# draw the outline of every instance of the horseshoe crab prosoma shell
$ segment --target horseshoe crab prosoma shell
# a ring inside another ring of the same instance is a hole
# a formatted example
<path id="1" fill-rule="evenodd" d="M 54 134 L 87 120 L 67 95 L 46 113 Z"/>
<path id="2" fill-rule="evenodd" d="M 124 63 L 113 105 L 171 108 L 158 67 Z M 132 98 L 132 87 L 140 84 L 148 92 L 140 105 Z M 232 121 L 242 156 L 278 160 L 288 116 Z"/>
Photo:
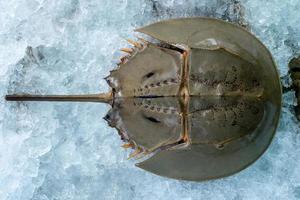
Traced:
<path id="1" fill-rule="evenodd" d="M 128 40 L 134 47 L 121 49 L 129 54 L 122 58 L 117 69 L 113 70 L 106 79 L 112 90 L 108 94 L 70 96 L 13 94 L 5 96 L 7 100 L 89 101 L 104 102 L 111 104 L 112 108 L 105 117 L 109 125 L 116 128 L 125 144 L 124 148 L 131 147 L 135 150 L 130 157 L 141 157 L 146 155 L 141 162 L 137 163 L 138 167 L 159 175 L 177 179 L 199 181 L 227 176 L 245 168 L 259 158 L 269 145 L 274 135 L 278 123 L 281 107 L 281 85 L 277 70 L 271 55 L 265 46 L 249 32 L 238 26 L 219 20 L 208 18 L 183 18 L 164 21 L 152 24 L 136 30 L 156 39 L 161 42 L 154 43 L 140 39 L 136 41 Z"/>

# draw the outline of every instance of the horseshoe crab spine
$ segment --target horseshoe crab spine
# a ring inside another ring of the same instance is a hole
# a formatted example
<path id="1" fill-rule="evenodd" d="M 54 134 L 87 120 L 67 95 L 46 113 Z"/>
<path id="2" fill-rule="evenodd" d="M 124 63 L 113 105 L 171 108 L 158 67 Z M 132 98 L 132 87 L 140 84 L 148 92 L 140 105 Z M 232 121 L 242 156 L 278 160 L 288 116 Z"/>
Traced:
<path id="1" fill-rule="evenodd" d="M 112 101 L 113 97 L 112 91 L 107 93 L 94 94 L 80 95 L 36 95 L 22 94 L 18 94 L 6 95 L 5 98 L 8 101 L 65 101 L 84 102 L 96 102 L 109 103 Z"/>

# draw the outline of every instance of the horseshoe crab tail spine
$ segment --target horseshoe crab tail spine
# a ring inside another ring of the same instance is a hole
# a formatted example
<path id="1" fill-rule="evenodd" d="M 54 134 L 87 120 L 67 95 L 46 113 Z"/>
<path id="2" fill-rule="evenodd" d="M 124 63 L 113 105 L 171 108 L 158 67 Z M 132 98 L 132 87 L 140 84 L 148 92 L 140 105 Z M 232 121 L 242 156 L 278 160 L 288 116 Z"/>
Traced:
<path id="1" fill-rule="evenodd" d="M 107 93 L 94 94 L 82 95 L 38 95 L 22 94 L 18 94 L 6 95 L 5 98 L 8 101 L 64 101 L 83 102 L 96 102 L 109 103 L 112 101 L 113 97 L 112 91 Z"/>

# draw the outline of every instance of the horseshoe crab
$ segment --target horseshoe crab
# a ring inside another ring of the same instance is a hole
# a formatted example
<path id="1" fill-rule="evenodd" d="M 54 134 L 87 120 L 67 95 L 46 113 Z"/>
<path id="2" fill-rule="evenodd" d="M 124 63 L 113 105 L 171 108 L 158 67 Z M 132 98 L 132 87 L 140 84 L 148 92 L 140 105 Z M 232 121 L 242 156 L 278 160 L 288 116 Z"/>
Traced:
<path id="1" fill-rule="evenodd" d="M 275 64 L 269 51 L 257 38 L 243 28 L 220 20 L 208 18 L 182 18 L 158 22 L 136 30 L 160 41 L 152 42 L 140 38 L 136 41 L 128 40 L 134 47 L 121 50 L 128 53 L 106 79 L 112 90 L 108 93 L 92 95 L 74 95 L 70 96 L 15 94 L 5 96 L 8 101 L 88 101 L 109 103 L 112 108 L 104 118 L 110 126 L 116 128 L 124 143 L 123 147 L 135 149 L 129 157 L 137 157 L 143 160 L 135 165 L 155 174 L 171 178 L 185 180 L 200 181 L 224 177 L 235 173 L 247 167 L 260 157 L 270 144 L 276 130 L 281 110 L 281 100 L 282 92 L 280 80 Z"/>

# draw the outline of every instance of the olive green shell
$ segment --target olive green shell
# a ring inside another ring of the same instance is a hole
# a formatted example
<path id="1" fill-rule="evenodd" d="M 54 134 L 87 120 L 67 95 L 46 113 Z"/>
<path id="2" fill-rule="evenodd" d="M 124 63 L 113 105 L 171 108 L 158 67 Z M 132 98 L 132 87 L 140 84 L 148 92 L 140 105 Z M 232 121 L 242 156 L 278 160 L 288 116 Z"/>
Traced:
<path id="1" fill-rule="evenodd" d="M 158 22 L 136 30 L 162 42 L 159 44 L 143 41 L 131 53 L 106 79 L 113 90 L 114 98 L 112 108 L 105 118 L 110 125 L 117 128 L 123 140 L 130 143 L 134 148 L 147 156 L 136 165 L 143 169 L 162 176 L 178 179 L 199 181 L 223 177 L 237 172 L 245 168 L 259 158 L 268 147 L 274 135 L 279 119 L 281 107 L 281 87 L 277 69 L 270 53 L 260 41 L 245 29 L 224 21 L 208 18 L 184 18 Z"/>

